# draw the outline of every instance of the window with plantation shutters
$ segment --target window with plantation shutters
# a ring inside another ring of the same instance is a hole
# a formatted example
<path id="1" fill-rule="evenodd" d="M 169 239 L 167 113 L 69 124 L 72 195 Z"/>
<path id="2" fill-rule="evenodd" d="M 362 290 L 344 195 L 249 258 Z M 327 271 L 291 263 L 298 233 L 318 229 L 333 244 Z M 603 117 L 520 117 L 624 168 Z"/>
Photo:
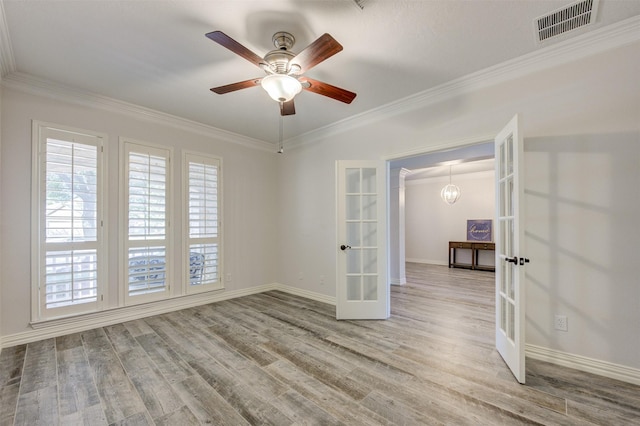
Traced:
<path id="1" fill-rule="evenodd" d="M 103 166 L 103 136 L 56 127 L 34 121 L 34 183 L 34 229 L 38 230 L 34 235 L 34 292 L 33 303 L 35 320 L 98 310 L 102 299 L 103 244 L 102 239 L 103 183 L 102 177 Z"/>
<path id="2" fill-rule="evenodd" d="M 169 213 L 170 150 L 127 141 L 123 141 L 124 165 L 124 195 L 125 205 L 124 212 L 126 225 L 124 282 L 125 286 L 125 303 L 130 304 L 151 301 L 169 296 L 169 250 L 168 241 Z"/>
<path id="3" fill-rule="evenodd" d="M 183 176 L 185 200 L 184 204 L 185 208 L 184 213 L 187 235 L 183 262 L 185 266 L 183 275 L 187 293 L 190 293 L 222 288 L 220 265 L 221 242 L 219 225 L 220 221 L 220 159 L 213 157 L 209 157 L 198 154 L 185 153 L 183 161 L 184 177 Z"/>

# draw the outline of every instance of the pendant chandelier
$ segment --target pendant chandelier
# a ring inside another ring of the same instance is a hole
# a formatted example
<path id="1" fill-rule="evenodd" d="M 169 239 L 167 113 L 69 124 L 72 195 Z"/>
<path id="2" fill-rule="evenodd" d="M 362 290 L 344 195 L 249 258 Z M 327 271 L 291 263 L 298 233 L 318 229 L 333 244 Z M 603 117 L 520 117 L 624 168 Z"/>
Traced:
<path id="1" fill-rule="evenodd" d="M 452 205 L 460 198 L 461 192 L 459 187 L 451 183 L 451 167 L 450 165 L 449 176 L 449 184 L 442 188 L 440 195 L 444 202 L 450 205 Z"/>

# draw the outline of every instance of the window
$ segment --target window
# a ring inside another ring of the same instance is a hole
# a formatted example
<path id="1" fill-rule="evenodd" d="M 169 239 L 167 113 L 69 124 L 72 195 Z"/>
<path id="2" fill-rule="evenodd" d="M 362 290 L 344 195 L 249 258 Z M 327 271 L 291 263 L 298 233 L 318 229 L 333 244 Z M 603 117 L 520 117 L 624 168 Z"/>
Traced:
<path id="1" fill-rule="evenodd" d="M 33 292 L 33 315 L 35 320 L 99 310 L 102 301 L 103 271 L 103 225 L 102 213 L 104 209 L 102 172 L 104 168 L 103 141 L 104 137 L 98 134 L 34 122 L 33 126 L 34 162 L 34 227 Z"/>
<path id="2" fill-rule="evenodd" d="M 169 233 L 170 177 L 170 164 L 171 150 L 123 140 L 124 170 L 124 211 L 122 212 L 125 217 L 124 262 L 125 304 L 141 303 L 168 297 L 170 288 L 169 247 L 168 241 Z"/>
<path id="3" fill-rule="evenodd" d="M 185 227 L 187 235 L 183 262 L 185 266 L 183 275 L 187 293 L 191 293 L 222 288 L 220 265 L 221 242 L 219 225 L 220 201 L 220 159 L 214 157 L 185 153 L 183 161 L 183 175 L 185 201 L 184 206 Z"/>

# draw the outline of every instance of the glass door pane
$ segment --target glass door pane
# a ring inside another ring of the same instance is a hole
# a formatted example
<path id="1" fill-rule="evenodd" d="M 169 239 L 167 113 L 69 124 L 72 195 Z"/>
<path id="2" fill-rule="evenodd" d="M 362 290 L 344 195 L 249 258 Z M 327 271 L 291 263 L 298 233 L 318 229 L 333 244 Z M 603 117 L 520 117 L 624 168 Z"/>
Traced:
<path id="1" fill-rule="evenodd" d="M 352 301 L 377 300 L 377 280 L 377 252 L 378 252 L 376 231 L 377 227 L 377 172 L 376 168 L 348 168 L 345 173 L 345 192 L 346 198 L 345 209 L 347 246 L 351 247 L 347 250 L 346 259 L 347 285 L 347 300 Z"/>

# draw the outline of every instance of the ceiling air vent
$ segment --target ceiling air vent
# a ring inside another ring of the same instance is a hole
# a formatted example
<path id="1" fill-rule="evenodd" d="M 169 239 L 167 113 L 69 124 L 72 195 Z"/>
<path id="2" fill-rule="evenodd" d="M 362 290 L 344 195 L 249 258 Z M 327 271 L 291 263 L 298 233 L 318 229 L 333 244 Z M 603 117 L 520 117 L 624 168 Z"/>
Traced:
<path id="1" fill-rule="evenodd" d="M 574 3 L 545 15 L 534 20 L 537 41 L 540 43 L 567 32 L 590 24 L 595 22 L 599 0 L 583 0 Z"/>

